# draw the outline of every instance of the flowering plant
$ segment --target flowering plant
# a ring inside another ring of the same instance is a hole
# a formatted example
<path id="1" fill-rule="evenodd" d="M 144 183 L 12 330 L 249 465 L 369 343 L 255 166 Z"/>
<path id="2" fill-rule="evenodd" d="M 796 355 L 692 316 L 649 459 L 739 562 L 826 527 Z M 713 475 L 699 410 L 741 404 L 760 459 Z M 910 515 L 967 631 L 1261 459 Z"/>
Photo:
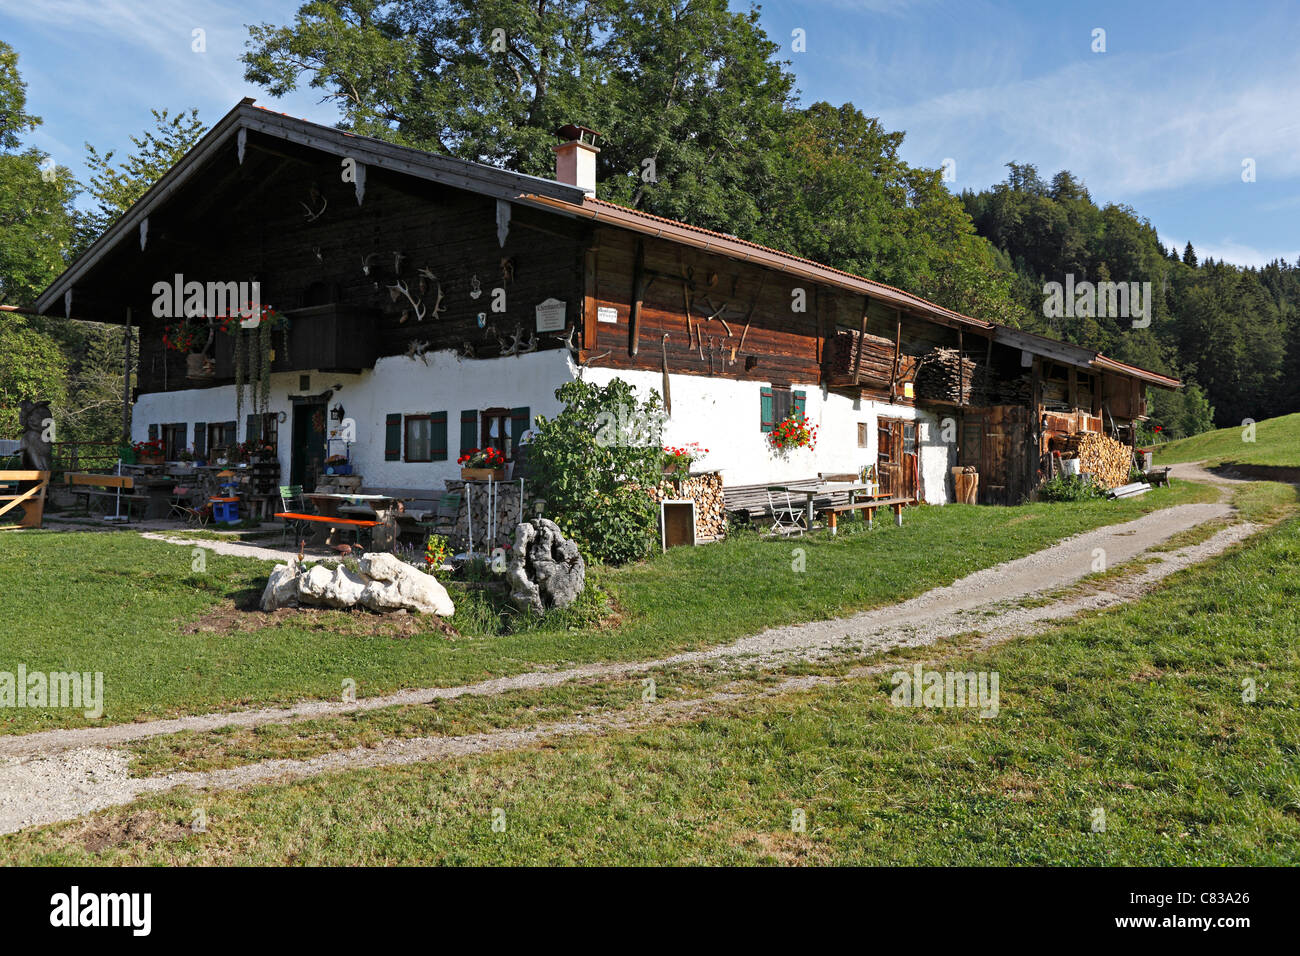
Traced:
<path id="1" fill-rule="evenodd" d="M 665 468 L 674 468 L 682 473 L 688 471 L 692 463 L 697 459 L 708 453 L 709 449 L 701 447 L 699 443 L 694 442 L 681 446 L 663 446 Z"/>
<path id="2" fill-rule="evenodd" d="M 806 416 L 792 415 L 777 424 L 769 434 L 769 441 L 775 449 L 786 450 L 803 447 L 815 449 L 817 440 L 817 426 L 811 424 Z"/>
<path id="3" fill-rule="evenodd" d="M 503 468 L 506 463 L 505 457 L 502 451 L 490 447 L 483 449 L 471 449 L 467 454 L 460 456 L 457 460 L 462 467 L 477 469 L 496 469 Z"/>
<path id="4" fill-rule="evenodd" d="M 424 570 L 431 575 L 435 575 L 446 561 L 450 553 L 450 547 L 447 539 L 443 536 L 430 534 L 427 541 L 424 556 L 425 566 Z"/>
<path id="5" fill-rule="evenodd" d="M 133 443 L 132 448 L 137 455 L 146 457 L 155 456 L 162 456 L 164 452 L 164 442 L 160 439 L 146 441 Z"/>

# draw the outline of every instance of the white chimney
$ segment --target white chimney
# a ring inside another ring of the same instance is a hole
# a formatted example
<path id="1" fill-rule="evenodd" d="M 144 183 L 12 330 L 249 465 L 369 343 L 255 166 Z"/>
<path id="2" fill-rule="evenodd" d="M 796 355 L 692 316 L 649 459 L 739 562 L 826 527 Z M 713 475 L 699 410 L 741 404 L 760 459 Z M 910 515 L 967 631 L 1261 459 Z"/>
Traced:
<path id="1" fill-rule="evenodd" d="M 580 188 L 588 195 L 594 197 L 596 192 L 596 154 L 601 151 L 593 144 L 599 134 L 590 129 L 570 124 L 560 128 L 556 133 L 565 141 L 553 148 L 556 154 L 556 179 L 563 183 Z"/>

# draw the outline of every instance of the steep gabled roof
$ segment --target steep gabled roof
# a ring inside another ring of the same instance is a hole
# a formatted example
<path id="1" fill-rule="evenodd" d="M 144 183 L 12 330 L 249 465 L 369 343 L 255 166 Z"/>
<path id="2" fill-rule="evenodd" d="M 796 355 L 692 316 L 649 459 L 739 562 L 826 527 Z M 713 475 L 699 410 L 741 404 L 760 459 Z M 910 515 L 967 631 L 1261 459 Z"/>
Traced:
<path id="1" fill-rule="evenodd" d="M 740 261 L 752 262 L 809 280 L 867 296 L 935 323 L 975 330 L 997 341 L 1071 364 L 1130 376 L 1159 387 L 1178 388 L 1182 384 L 1176 379 L 1110 359 L 1097 351 L 964 315 L 906 291 L 753 242 L 587 196 L 582 189 L 545 178 L 521 174 L 350 133 L 255 106 L 252 99 L 245 99 L 224 116 L 193 148 L 43 292 L 36 302 L 36 312 L 46 313 L 110 250 L 125 239 L 134 239 L 141 223 L 233 139 L 237 143 L 242 161 L 244 139 L 250 130 L 340 157 L 350 157 L 365 166 L 392 171 L 509 201 L 669 240 Z"/>

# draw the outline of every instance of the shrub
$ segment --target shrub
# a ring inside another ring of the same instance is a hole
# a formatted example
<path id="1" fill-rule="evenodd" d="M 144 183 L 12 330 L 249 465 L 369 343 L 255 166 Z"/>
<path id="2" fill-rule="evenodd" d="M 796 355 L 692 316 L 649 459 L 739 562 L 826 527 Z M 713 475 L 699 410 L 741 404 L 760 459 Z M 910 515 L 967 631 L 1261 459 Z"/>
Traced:
<path id="1" fill-rule="evenodd" d="M 1039 500 L 1054 502 L 1083 501 L 1103 498 L 1107 495 L 1103 489 L 1080 476 L 1062 474 L 1049 479 L 1039 486 L 1038 493 Z"/>
<path id="2" fill-rule="evenodd" d="M 528 446 L 528 460 L 536 490 L 546 501 L 546 514 L 569 536 L 575 539 L 586 557 L 615 564 L 645 557 L 657 540 L 657 510 L 648 490 L 657 487 L 663 470 L 662 406 L 658 393 L 652 390 L 648 401 L 639 401 L 631 385 L 619 378 L 602 387 L 578 380 L 563 384 L 555 393 L 565 408 L 551 420 L 537 415 L 533 436 Z"/>

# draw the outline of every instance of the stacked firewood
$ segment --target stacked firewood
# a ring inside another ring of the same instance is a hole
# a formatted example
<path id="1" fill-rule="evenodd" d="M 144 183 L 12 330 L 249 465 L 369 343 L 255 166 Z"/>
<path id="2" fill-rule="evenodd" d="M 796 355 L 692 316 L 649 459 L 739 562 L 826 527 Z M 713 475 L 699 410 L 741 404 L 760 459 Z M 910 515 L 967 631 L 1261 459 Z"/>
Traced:
<path id="1" fill-rule="evenodd" d="M 961 355 L 956 349 L 937 347 L 925 355 L 916 366 L 915 389 L 917 397 L 955 402 L 961 404 L 970 404 L 976 373 L 976 361 Z"/>
<path id="2" fill-rule="evenodd" d="M 715 472 L 680 478 L 665 477 L 664 481 L 650 493 L 656 502 L 666 499 L 689 499 L 694 501 L 696 506 L 696 538 L 702 540 L 708 540 L 725 536 L 726 528 L 725 501 L 721 475 Z"/>
<path id="3" fill-rule="evenodd" d="M 1014 378 L 1004 378 L 995 374 L 988 365 L 981 363 L 976 368 L 974 384 L 971 393 L 971 403 L 978 406 L 1015 405 L 1028 406 L 1032 400 L 1032 382 L 1029 374 L 1023 374 Z"/>
<path id="4" fill-rule="evenodd" d="M 857 370 L 860 378 L 882 385 L 888 385 L 895 375 L 895 343 L 891 339 L 855 331 L 842 329 L 836 332 L 830 354 L 830 373 L 835 378 L 850 376 Z M 916 362 L 912 356 L 900 355 L 897 372 L 898 381 L 908 380 Z"/>
<path id="5" fill-rule="evenodd" d="M 1079 459 L 1081 471 L 1091 474 L 1095 483 L 1109 489 L 1128 483 L 1132 457 L 1131 448 L 1103 434 L 1082 432 L 1070 436 L 1066 441 L 1062 457 Z"/>

